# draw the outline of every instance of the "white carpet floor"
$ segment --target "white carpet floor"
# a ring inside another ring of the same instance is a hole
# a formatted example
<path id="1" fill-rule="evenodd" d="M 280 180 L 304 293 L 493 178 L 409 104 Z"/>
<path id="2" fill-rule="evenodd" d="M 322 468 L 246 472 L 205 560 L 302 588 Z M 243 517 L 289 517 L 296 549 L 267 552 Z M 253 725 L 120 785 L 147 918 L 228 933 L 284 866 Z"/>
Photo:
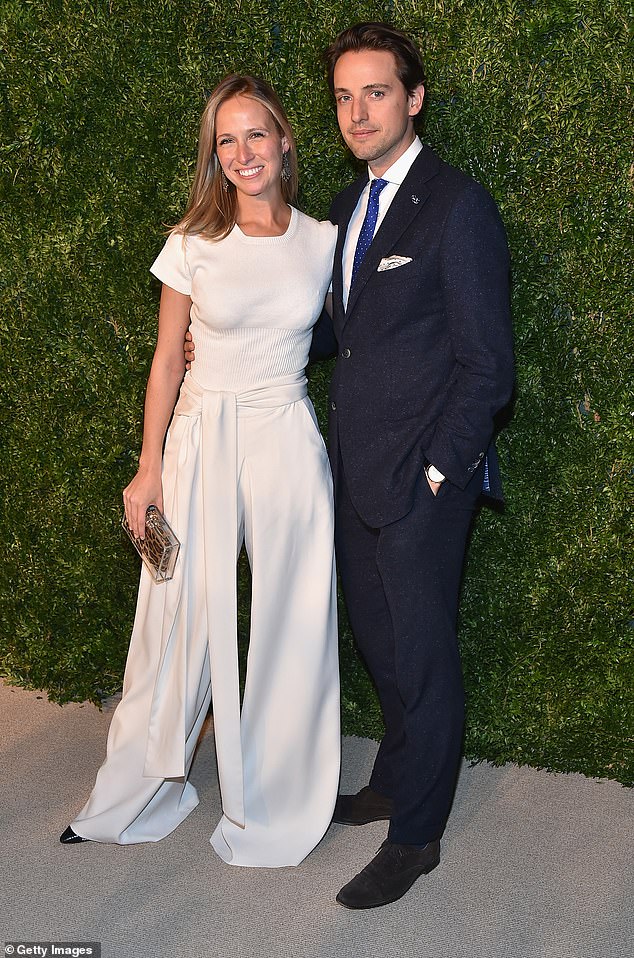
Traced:
<path id="1" fill-rule="evenodd" d="M 357 829 L 333 825 L 320 845 L 298 869 L 234 869 L 219 860 L 207 842 L 220 813 L 211 727 L 207 726 L 191 772 L 202 803 L 176 831 L 160 843 L 124 847 L 93 844 L 62 846 L 57 838 L 86 799 L 103 756 L 110 713 L 86 704 L 54 705 L 42 694 L 0 684 L 1 744 L 1 807 L 0 942 L 101 942 L 103 958 L 453 958 L 632 958 L 634 954 L 634 805 L 632 792 L 613 782 L 515 767 L 466 766 L 462 769 L 451 819 L 443 841 L 441 865 L 395 904 L 367 912 L 351 912 L 335 904 L 336 891 L 370 859 L 385 836 L 384 822 Z M 351 792 L 366 783 L 376 745 L 366 739 L 344 739 L 342 790 Z"/>

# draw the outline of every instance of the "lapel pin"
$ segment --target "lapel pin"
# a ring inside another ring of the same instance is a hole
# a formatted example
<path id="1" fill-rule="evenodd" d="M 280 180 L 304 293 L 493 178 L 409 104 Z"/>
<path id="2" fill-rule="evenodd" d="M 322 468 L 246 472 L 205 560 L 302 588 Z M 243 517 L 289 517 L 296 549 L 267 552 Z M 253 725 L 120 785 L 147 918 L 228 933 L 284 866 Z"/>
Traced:
<path id="1" fill-rule="evenodd" d="M 411 199 L 414 204 L 418 204 L 420 201 L 418 196 L 414 194 L 412 194 Z"/>

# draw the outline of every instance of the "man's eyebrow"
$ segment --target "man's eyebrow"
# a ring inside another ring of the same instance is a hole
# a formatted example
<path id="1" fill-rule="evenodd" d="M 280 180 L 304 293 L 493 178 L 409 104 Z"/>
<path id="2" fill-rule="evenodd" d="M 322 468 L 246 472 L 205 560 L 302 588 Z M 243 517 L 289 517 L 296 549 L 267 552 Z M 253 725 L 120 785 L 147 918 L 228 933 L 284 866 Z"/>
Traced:
<path id="1" fill-rule="evenodd" d="M 372 84 L 367 84 L 362 87 L 362 91 L 379 89 L 382 90 L 387 90 L 391 89 L 391 84 L 383 83 L 370 83 Z M 351 92 L 346 88 L 340 87 L 336 87 L 334 90 L 335 93 L 344 93 Z"/>

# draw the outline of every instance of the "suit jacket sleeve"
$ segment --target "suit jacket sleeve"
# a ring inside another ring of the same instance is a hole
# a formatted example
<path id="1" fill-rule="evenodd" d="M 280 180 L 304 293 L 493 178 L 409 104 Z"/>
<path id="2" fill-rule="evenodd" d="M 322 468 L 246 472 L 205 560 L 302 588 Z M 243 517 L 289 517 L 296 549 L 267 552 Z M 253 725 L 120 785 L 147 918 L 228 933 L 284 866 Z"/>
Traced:
<path id="1" fill-rule="evenodd" d="M 494 426 L 493 417 L 510 399 L 513 386 L 513 357 L 509 286 L 509 258 L 505 232 L 496 206 L 489 194 L 472 180 L 457 196 L 446 220 L 440 247 L 440 278 L 444 307 L 456 365 L 434 433 L 425 451 L 428 459 L 460 488 L 464 487 L 482 460 L 493 437 Z"/>
<path id="2" fill-rule="evenodd" d="M 309 363 L 328 359 L 334 356 L 337 351 L 337 341 L 334 330 L 332 319 L 328 312 L 324 308 L 313 329 L 313 333 L 309 355 Z"/>

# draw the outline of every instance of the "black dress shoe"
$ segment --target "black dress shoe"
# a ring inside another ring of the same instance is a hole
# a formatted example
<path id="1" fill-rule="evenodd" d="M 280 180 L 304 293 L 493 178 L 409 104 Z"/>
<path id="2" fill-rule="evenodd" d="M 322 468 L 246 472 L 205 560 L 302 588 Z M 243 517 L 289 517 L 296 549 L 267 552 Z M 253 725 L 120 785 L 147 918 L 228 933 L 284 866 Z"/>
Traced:
<path id="1" fill-rule="evenodd" d="M 70 844 L 91 841 L 75 833 L 69 825 L 60 837 L 59 841 L 64 844 Z"/>
<path id="2" fill-rule="evenodd" d="M 392 814 L 393 804 L 392 800 L 372 790 L 370 786 L 366 786 L 354 795 L 338 795 L 332 821 L 337 824 L 354 825 L 362 825 L 377 821 L 389 820 Z"/>
<path id="3" fill-rule="evenodd" d="M 337 902 L 350 909 L 364 909 L 382 906 L 400 899 L 422 874 L 427 874 L 440 863 L 440 843 L 437 839 L 421 848 L 413 845 L 384 842 L 377 854 L 372 860 L 360 873 L 341 889 L 336 898 Z"/>

